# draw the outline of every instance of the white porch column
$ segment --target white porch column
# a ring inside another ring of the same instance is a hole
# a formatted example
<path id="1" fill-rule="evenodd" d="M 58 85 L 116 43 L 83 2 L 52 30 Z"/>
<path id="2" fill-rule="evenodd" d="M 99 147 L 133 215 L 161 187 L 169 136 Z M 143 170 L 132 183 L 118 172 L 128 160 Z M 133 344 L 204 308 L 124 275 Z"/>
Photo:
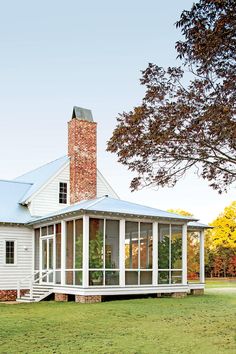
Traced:
<path id="1" fill-rule="evenodd" d="M 200 233 L 200 283 L 205 283 L 205 270 L 204 253 L 204 230 L 201 230 Z"/>
<path id="2" fill-rule="evenodd" d="M 39 244 L 39 276 L 41 279 L 42 275 L 42 244 L 41 233 L 41 229 L 40 227 L 40 231 Z M 41 282 L 41 281 L 42 280 L 38 281 Z"/>
<path id="3" fill-rule="evenodd" d="M 153 222 L 153 274 L 152 283 L 155 287 L 158 283 L 157 279 L 158 277 L 158 222 Z"/>
<path id="4" fill-rule="evenodd" d="M 120 233 L 119 237 L 120 241 L 120 257 L 119 261 L 120 269 L 120 286 L 123 287 L 125 286 L 125 219 L 121 219 L 120 222 Z"/>
<path id="5" fill-rule="evenodd" d="M 187 283 L 187 224 L 185 224 L 183 225 L 182 236 L 182 282 L 185 286 Z"/>
<path id="6" fill-rule="evenodd" d="M 66 273 L 65 275 L 66 263 L 66 223 L 65 221 L 61 221 L 61 285 L 65 285 Z"/>
<path id="7" fill-rule="evenodd" d="M 83 284 L 82 282 L 83 287 L 88 287 L 89 285 L 89 216 L 85 215 L 83 217 Z"/>

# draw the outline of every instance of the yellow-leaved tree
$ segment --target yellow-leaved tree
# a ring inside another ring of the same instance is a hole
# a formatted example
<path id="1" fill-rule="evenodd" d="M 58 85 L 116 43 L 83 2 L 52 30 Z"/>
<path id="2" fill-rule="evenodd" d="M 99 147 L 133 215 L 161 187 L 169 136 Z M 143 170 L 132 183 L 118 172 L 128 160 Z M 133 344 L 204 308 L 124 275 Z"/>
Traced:
<path id="1" fill-rule="evenodd" d="M 211 246 L 216 249 L 220 247 L 227 249 L 231 249 L 236 251 L 236 201 L 234 201 L 228 206 L 224 210 L 210 225 L 214 227 L 209 233 Z"/>
<path id="2" fill-rule="evenodd" d="M 206 236 L 206 253 L 208 261 L 206 270 L 208 276 L 226 277 L 227 276 L 236 276 L 236 201 L 234 201 L 229 205 L 224 210 L 211 224 L 214 228 L 207 231 Z"/>

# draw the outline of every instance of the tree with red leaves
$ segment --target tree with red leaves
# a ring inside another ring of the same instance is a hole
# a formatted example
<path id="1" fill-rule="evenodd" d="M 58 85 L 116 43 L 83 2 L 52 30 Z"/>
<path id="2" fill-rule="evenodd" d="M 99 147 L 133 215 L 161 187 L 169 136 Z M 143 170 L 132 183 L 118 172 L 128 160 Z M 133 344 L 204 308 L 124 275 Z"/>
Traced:
<path id="1" fill-rule="evenodd" d="M 144 186 L 174 186 L 179 179 L 190 169 L 195 167 L 199 175 L 209 182 L 210 186 L 221 193 L 236 181 L 236 34 L 236 0 L 200 0 L 188 11 L 183 11 L 180 18 L 176 25 L 181 30 L 184 40 L 176 43 L 177 56 L 182 62 L 182 66 L 164 69 L 155 64 L 150 63 L 142 73 L 141 84 L 146 87 L 146 92 L 141 104 L 129 112 L 123 112 L 117 119 L 118 123 L 108 144 L 107 150 L 117 154 L 120 162 L 136 173 L 136 177 L 131 181 L 131 189 L 135 190 Z M 187 85 L 183 83 L 186 71 L 190 71 L 192 76 Z"/>

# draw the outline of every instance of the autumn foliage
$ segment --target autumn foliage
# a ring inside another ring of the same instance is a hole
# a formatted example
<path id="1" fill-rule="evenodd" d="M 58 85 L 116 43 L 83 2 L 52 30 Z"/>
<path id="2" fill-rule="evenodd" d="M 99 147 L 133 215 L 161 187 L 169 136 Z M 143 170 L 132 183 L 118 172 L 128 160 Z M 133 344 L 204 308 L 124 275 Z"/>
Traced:
<path id="1" fill-rule="evenodd" d="M 236 276 L 236 200 L 231 205 L 225 208 L 223 213 L 220 214 L 211 224 L 214 228 L 207 232 L 206 239 L 206 267 L 207 275 L 212 276 Z"/>
<path id="2" fill-rule="evenodd" d="M 194 168 L 201 177 L 208 181 L 210 186 L 220 192 L 227 190 L 236 180 L 236 30 L 236 0 L 201 0 L 192 6 L 190 11 L 183 11 L 180 19 L 175 25 L 180 29 L 184 39 L 176 43 L 177 56 L 183 65 L 176 67 L 164 68 L 152 63 L 142 72 L 141 84 L 146 88 L 145 95 L 140 105 L 129 112 L 123 112 L 117 119 L 117 126 L 108 144 L 108 151 L 118 154 L 118 161 L 125 165 L 132 171 L 136 173 L 136 177 L 131 181 L 131 189 L 135 190 L 144 186 L 174 186 L 179 179 L 184 176 L 189 169 Z"/>
<path id="3" fill-rule="evenodd" d="M 205 264 L 206 276 L 211 277 L 236 277 L 236 200 L 224 209 L 224 211 L 210 224 L 213 228 L 205 232 Z M 189 231 L 188 236 L 187 250 L 188 260 L 187 269 L 188 267 L 188 280 L 195 280 L 199 278 L 200 266 L 199 268 L 200 250 L 199 237 L 198 233 Z M 167 209 L 171 212 L 186 216 L 194 216 L 190 213 L 180 209 Z"/>

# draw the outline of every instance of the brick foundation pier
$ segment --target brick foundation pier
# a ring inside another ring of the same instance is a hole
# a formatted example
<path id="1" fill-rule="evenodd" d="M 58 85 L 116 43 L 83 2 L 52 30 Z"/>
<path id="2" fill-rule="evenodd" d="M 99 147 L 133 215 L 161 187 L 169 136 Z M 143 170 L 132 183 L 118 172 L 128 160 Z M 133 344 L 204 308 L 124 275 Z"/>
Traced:
<path id="1" fill-rule="evenodd" d="M 55 293 L 55 301 L 62 302 L 67 302 L 68 300 L 68 294 L 65 294 Z"/>
<path id="2" fill-rule="evenodd" d="M 75 298 L 75 302 L 82 303 L 98 303 L 102 301 L 102 296 L 100 295 L 87 296 L 81 295 L 76 295 Z"/>

